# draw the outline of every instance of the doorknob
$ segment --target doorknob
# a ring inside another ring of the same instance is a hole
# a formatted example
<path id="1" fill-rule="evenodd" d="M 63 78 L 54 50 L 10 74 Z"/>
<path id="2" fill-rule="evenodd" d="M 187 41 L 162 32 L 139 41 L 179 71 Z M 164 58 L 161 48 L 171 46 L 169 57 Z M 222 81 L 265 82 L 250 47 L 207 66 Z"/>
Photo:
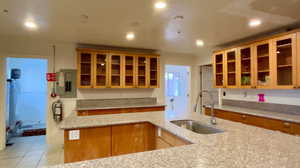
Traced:
<path id="1" fill-rule="evenodd" d="M 174 98 L 172 98 L 171 97 L 170 102 L 174 102 Z"/>

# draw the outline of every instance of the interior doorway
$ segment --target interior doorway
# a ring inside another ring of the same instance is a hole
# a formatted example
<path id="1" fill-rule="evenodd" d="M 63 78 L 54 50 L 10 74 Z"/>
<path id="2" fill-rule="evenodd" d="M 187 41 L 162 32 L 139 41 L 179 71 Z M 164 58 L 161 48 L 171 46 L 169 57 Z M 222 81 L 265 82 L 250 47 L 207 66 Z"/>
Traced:
<path id="1" fill-rule="evenodd" d="M 190 111 L 190 67 L 188 66 L 170 65 L 166 65 L 165 68 L 165 101 L 167 105 L 166 115 L 167 119 L 173 119 L 179 117 L 187 117 Z"/>
<path id="2" fill-rule="evenodd" d="M 48 68 L 48 64 L 46 59 L 20 58 L 6 58 L 6 74 L 7 78 L 6 93 L 6 108 L 7 106 L 6 115 L 6 121 L 7 139 L 8 145 L 11 138 L 22 137 L 44 135 L 46 134 L 47 89 L 46 75 Z"/>

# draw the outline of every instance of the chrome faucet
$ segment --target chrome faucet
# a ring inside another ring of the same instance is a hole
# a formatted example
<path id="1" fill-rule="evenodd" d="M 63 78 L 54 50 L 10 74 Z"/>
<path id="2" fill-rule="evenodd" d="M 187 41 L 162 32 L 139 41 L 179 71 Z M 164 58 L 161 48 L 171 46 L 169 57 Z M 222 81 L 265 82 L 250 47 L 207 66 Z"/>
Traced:
<path id="1" fill-rule="evenodd" d="M 194 111 L 197 112 L 198 105 L 200 97 L 202 97 L 203 93 L 207 93 L 209 95 L 211 102 L 210 109 L 211 107 L 211 118 L 210 122 L 212 125 L 216 125 L 217 123 L 214 113 L 214 103 L 212 91 L 205 90 L 201 90 L 203 91 L 200 91 L 197 97 L 196 103 L 194 107 Z M 202 109 L 200 112 L 201 114 Z"/>

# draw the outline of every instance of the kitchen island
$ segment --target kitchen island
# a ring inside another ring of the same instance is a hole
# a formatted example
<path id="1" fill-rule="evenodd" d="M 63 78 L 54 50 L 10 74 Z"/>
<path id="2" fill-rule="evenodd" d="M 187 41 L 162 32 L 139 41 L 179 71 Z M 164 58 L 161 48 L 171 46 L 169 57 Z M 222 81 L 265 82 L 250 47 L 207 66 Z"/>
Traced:
<path id="1" fill-rule="evenodd" d="M 246 125 L 220 119 L 217 120 L 218 124 L 216 128 L 224 130 L 226 132 L 215 134 L 198 134 L 170 123 L 164 116 L 164 112 L 149 112 L 145 113 L 115 114 L 111 115 L 91 116 L 80 117 L 76 116 L 67 118 L 61 125 L 61 129 L 67 129 L 88 128 L 121 124 L 137 123 L 142 122 L 148 122 L 152 124 L 168 131 L 175 135 L 192 143 L 193 144 L 144 152 L 136 153 L 80 162 L 51 166 L 48 168 L 109 168 L 126 168 L 130 167 L 139 168 L 157 167 L 176 168 L 205 167 L 228 167 L 232 168 L 239 167 L 276 167 L 280 168 L 284 167 L 295 168 L 300 168 L 300 137 L 286 134 L 261 128 Z M 205 116 L 196 115 L 189 118 L 205 124 L 209 124 L 209 117 Z"/>

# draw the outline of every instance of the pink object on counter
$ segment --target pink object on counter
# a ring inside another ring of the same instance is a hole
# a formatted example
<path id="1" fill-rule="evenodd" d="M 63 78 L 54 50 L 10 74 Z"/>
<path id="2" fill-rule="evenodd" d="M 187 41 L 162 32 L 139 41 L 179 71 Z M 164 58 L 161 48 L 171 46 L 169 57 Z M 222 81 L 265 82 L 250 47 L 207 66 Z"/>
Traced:
<path id="1" fill-rule="evenodd" d="M 264 98 L 265 94 L 258 94 L 258 99 L 259 97 L 258 101 L 261 102 L 265 102 L 265 96 Z"/>

